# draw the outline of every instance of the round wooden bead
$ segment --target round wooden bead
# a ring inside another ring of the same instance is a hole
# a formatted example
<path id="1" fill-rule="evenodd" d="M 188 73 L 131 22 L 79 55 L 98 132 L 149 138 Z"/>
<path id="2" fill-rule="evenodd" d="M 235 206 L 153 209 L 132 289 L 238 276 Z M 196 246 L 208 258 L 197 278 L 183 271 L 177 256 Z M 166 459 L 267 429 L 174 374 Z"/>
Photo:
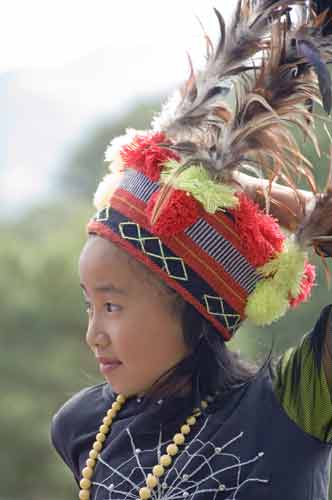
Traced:
<path id="1" fill-rule="evenodd" d="M 103 443 L 106 439 L 106 438 L 105 434 L 101 433 L 98 433 L 96 436 L 96 441 L 102 442 Z"/>
<path id="2" fill-rule="evenodd" d="M 101 451 L 101 450 L 103 446 L 101 442 L 96 441 L 96 443 L 95 441 L 92 448 L 94 449 L 94 450 L 98 452 Z"/>
<path id="3" fill-rule="evenodd" d="M 188 417 L 186 421 L 188 425 L 192 426 L 193 425 L 196 423 L 196 417 L 192 416 L 191 416 L 189 417 Z"/>
<path id="4" fill-rule="evenodd" d="M 185 436 L 181 433 L 176 433 L 178 434 L 175 434 L 173 438 L 173 442 L 177 445 L 181 445 L 183 444 L 185 440 Z"/>
<path id="5" fill-rule="evenodd" d="M 93 468 L 89 467 L 85 467 L 82 471 L 82 474 L 83 478 L 91 479 L 92 476 L 94 471 L 93 472 Z"/>
<path id="6" fill-rule="evenodd" d="M 90 498 L 90 492 L 87 490 L 81 490 L 79 493 L 79 499 L 82 500 L 89 500 Z"/>
<path id="7" fill-rule="evenodd" d="M 153 475 L 160 477 L 164 474 L 165 470 L 163 466 L 159 464 L 160 465 L 155 465 L 152 470 Z"/>
<path id="8" fill-rule="evenodd" d="M 181 433 L 186 435 L 190 433 L 190 429 L 191 430 L 189 425 L 185 424 L 183 426 L 182 424 L 180 431 L 181 429 Z"/>
<path id="9" fill-rule="evenodd" d="M 151 474 L 148 474 L 146 481 L 146 484 L 148 488 L 152 489 L 156 487 L 159 482 L 159 479 L 155 476 Z"/>
<path id="10" fill-rule="evenodd" d="M 109 431 L 109 426 L 108 426 L 104 424 L 99 427 L 99 431 L 104 434 L 107 434 Z"/>
<path id="11" fill-rule="evenodd" d="M 89 467 L 94 468 L 95 464 L 96 464 L 96 460 L 92 459 L 93 458 L 88 458 L 86 462 L 86 466 Z"/>
<path id="12" fill-rule="evenodd" d="M 116 401 L 112 403 L 112 410 L 113 408 L 116 412 L 120 410 L 121 408 L 121 404 L 118 402 Z"/>
<path id="13" fill-rule="evenodd" d="M 159 461 L 162 466 L 167 467 L 172 463 L 172 457 L 169 455 L 165 454 L 161 456 Z"/>
<path id="14" fill-rule="evenodd" d="M 139 496 L 141 500 L 148 500 L 151 496 L 151 490 L 147 487 L 142 487 L 139 491 Z"/>
<path id="15" fill-rule="evenodd" d="M 90 450 L 89 454 L 89 458 L 94 459 L 96 459 L 98 456 L 98 451 L 94 449 L 93 449 L 91 450 Z"/>
<path id="16" fill-rule="evenodd" d="M 89 489 L 91 486 L 91 481 L 88 479 L 86 478 L 82 478 L 84 479 L 81 479 L 80 483 L 80 487 L 83 489 Z"/>
<path id="17" fill-rule="evenodd" d="M 116 399 L 117 402 L 121 404 L 123 404 L 125 401 L 125 397 L 121 394 L 119 394 Z"/>
<path id="18" fill-rule="evenodd" d="M 112 408 L 108 410 L 107 415 L 107 416 L 112 418 L 116 416 L 116 411 Z"/>
<path id="19" fill-rule="evenodd" d="M 169 454 L 171 456 L 175 456 L 178 452 L 178 446 L 175 444 L 169 444 L 166 449 L 168 455 Z"/>
<path id="20" fill-rule="evenodd" d="M 103 418 L 103 424 L 110 426 L 112 423 L 113 419 L 114 418 L 110 417 L 107 416 Z"/>

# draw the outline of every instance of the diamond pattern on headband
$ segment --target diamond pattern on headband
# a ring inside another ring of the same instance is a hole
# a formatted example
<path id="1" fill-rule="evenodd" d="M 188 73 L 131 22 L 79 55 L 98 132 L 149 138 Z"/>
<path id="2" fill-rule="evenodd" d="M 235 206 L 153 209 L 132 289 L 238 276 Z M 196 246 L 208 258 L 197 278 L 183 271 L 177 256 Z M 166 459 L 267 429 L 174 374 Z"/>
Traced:
<path id="1" fill-rule="evenodd" d="M 223 319 L 227 328 L 231 331 L 237 329 L 237 328 L 241 322 L 241 317 L 237 314 L 225 313 L 224 302 L 222 298 L 218 296 L 212 296 L 204 294 L 203 297 L 205 304 L 207 310 L 209 314 L 216 316 L 221 316 Z"/>
<path id="2" fill-rule="evenodd" d="M 94 219 L 98 222 L 104 222 L 108 220 L 110 216 L 111 207 L 109 206 L 99 211 Z"/>
<path id="3" fill-rule="evenodd" d="M 162 264 L 160 267 L 167 272 L 168 275 L 174 279 L 182 281 L 188 281 L 188 276 L 184 260 L 178 257 L 170 257 L 165 254 L 165 249 L 162 242 L 158 237 L 144 236 L 142 235 L 142 231 L 140 225 L 136 223 L 127 221 L 129 222 L 121 222 L 119 225 L 119 230 L 123 239 L 132 241 L 137 245 L 138 245 L 141 251 L 150 257 L 157 260 L 158 265 Z"/>

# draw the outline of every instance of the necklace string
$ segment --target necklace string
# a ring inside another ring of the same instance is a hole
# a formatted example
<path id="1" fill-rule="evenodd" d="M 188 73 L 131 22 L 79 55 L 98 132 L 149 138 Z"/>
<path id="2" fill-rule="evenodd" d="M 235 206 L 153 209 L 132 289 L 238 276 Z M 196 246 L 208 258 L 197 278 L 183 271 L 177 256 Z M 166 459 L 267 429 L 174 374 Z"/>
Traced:
<path id="1" fill-rule="evenodd" d="M 152 471 L 147 475 L 144 486 L 139 489 L 138 496 L 138 500 L 147 500 L 151 498 L 153 489 L 157 486 L 168 468 L 172 463 L 175 457 L 179 452 L 181 447 L 185 442 L 186 438 L 190 433 L 192 428 L 196 423 L 198 418 L 201 414 L 201 410 L 207 408 L 208 404 L 207 400 L 202 400 L 200 404 L 201 408 L 195 408 L 192 413 L 180 427 L 180 431 L 173 436 L 173 442 L 166 447 L 166 453 L 160 456 L 159 462 L 152 467 Z M 97 461 L 112 424 L 118 413 L 126 402 L 126 396 L 119 394 L 106 414 L 100 426 L 94 442 L 90 451 L 84 467 L 81 472 L 79 500 L 90 500 L 91 493 L 92 479 Z M 208 401 L 212 401 L 213 397 L 207 397 Z"/>

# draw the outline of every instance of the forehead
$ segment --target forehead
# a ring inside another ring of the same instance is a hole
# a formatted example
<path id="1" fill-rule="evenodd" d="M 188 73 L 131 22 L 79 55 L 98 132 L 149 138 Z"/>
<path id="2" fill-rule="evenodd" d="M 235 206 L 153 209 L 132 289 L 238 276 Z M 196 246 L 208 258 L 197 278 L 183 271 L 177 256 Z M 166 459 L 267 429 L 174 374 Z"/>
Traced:
<path id="1" fill-rule="evenodd" d="M 167 303 L 174 294 L 163 282 L 160 278 L 150 271 L 142 264 L 138 262 L 115 244 L 103 238 L 93 235 L 88 238 L 82 250 L 79 261 L 79 270 L 80 280 L 82 288 L 102 292 L 112 291 L 121 293 L 130 296 L 140 297 L 147 295 L 151 298 L 156 297 L 159 299 L 167 297 Z"/>
<path id="2" fill-rule="evenodd" d="M 84 286 L 94 287 L 98 286 L 107 285 L 109 280 L 112 284 L 113 281 L 126 283 L 133 282 L 133 278 L 129 262 L 129 257 L 114 244 L 106 239 L 96 236 L 91 236 L 86 242 L 82 250 L 79 260 L 79 271 L 81 282 Z"/>

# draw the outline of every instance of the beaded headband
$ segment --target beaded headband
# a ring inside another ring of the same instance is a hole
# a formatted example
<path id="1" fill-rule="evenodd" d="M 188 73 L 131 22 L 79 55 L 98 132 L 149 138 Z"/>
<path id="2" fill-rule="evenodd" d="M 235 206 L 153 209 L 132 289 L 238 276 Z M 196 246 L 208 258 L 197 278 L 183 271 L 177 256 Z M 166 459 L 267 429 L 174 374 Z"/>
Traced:
<path id="1" fill-rule="evenodd" d="M 317 147 L 317 141 L 310 127 L 313 123 L 311 102 L 322 100 L 326 112 L 331 110 L 331 83 L 326 64 L 332 60 L 332 37 L 322 35 L 323 16 L 318 17 L 300 1 L 281 1 L 241 2 L 231 25 L 227 30 L 220 12 L 215 11 L 220 25 L 221 37 L 215 51 L 207 35 L 208 52 L 206 69 L 196 74 L 192 71 L 184 89 L 168 102 L 148 132 L 129 130 L 126 135 L 112 141 L 106 153 L 106 160 L 110 162 L 110 172 L 99 185 L 94 199 L 98 212 L 88 225 L 88 232 L 97 234 L 114 242 L 157 274 L 191 304 L 228 340 L 246 318 L 258 325 L 269 324 L 309 297 L 315 278 L 315 269 L 308 261 L 306 248 L 330 236 L 332 228 L 331 214 L 332 196 L 329 192 L 321 196 L 296 233 L 286 237 L 275 219 L 258 207 L 234 182 L 236 172 L 265 173 L 270 182 L 280 179 L 296 191 L 295 177 L 301 172 L 314 189 L 314 180 L 307 160 L 303 157 L 288 125 L 292 123 L 304 131 Z M 291 23 L 289 12 L 295 3 L 303 10 L 305 20 L 296 26 Z M 225 97 L 233 91 L 235 98 L 234 110 L 225 102 Z M 248 65 L 249 58 L 254 58 L 255 62 Z"/>

